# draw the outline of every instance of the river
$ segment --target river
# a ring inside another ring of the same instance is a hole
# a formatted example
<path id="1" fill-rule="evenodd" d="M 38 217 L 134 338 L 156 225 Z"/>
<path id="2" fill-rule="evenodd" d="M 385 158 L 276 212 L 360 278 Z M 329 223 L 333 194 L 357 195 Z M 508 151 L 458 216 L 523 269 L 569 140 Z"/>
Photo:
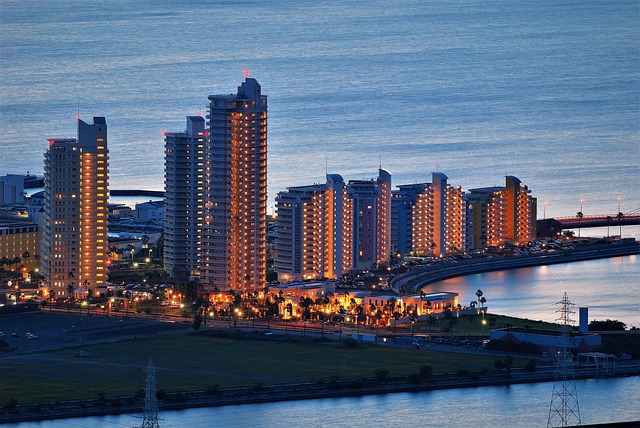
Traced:
<path id="1" fill-rule="evenodd" d="M 535 427 L 546 426 L 553 384 L 549 382 L 517 385 L 443 390 L 414 393 L 401 393 L 355 397 L 345 397 L 247 405 L 216 407 L 160 412 L 160 425 L 164 428 L 195 426 L 240 427 L 349 427 L 356 428 L 418 426 L 497 427 Z M 640 420 L 640 411 L 637 400 L 640 389 L 640 377 L 581 380 L 576 382 L 582 424 L 589 424 Z M 6 428 L 44 428 L 83 427 L 100 428 L 130 426 L 140 426 L 141 420 L 131 415 L 115 415 L 111 416 L 74 418 L 64 420 L 8 424 Z"/>

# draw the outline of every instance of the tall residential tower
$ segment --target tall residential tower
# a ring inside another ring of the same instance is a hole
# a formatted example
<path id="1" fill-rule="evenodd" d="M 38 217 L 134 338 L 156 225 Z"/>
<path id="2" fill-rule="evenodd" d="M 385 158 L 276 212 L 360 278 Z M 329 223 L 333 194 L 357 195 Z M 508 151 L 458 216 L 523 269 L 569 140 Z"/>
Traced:
<path id="1" fill-rule="evenodd" d="M 107 277 L 106 266 L 108 215 L 108 168 L 107 125 L 104 117 L 94 117 L 94 123 L 90 124 L 78 119 L 78 139 L 49 139 L 49 144 L 45 154 L 43 239 L 40 263 L 45 282 L 50 291 L 59 296 L 69 295 L 70 285 L 76 292 L 80 286 L 85 290 L 106 286 Z"/>
<path id="2" fill-rule="evenodd" d="M 205 292 L 233 290 L 243 292 L 257 290 L 266 284 L 266 214 L 267 192 L 267 96 L 261 94 L 261 87 L 255 79 L 247 77 L 234 95 L 209 95 L 210 104 L 207 119 L 209 135 L 206 139 L 204 189 L 204 201 L 200 281 Z"/>
<path id="3" fill-rule="evenodd" d="M 187 116 L 185 132 L 165 133 L 165 187 L 166 197 L 164 235 L 164 268 L 173 277 L 187 277 L 197 272 L 199 268 L 199 255 L 201 247 L 201 233 L 203 217 L 203 191 L 205 138 L 209 134 L 205 129 L 205 120 L 200 116 Z"/>

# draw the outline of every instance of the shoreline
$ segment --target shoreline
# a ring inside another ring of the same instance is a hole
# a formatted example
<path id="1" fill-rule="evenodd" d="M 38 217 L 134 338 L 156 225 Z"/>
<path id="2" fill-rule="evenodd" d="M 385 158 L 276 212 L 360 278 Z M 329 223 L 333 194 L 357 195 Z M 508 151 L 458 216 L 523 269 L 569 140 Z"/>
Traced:
<path id="1" fill-rule="evenodd" d="M 522 369 L 514 369 L 509 376 L 506 371 L 490 371 L 486 373 L 473 372 L 462 374 L 454 372 L 434 375 L 427 379 L 421 379 L 420 383 L 411 383 L 407 377 L 392 378 L 385 380 L 366 378 L 324 382 L 315 382 L 257 387 L 228 388 L 215 391 L 195 391 L 167 394 L 166 400 L 158 400 L 158 411 L 179 410 L 197 408 L 329 398 L 350 397 L 407 392 L 420 392 L 434 390 L 496 386 L 527 383 L 552 382 L 555 376 L 554 369 L 528 372 Z M 62 402 L 17 405 L 14 410 L 0 409 L 0 424 L 122 414 L 144 413 L 144 401 L 133 397 L 116 397 L 107 399 L 102 402 L 98 400 L 77 400 Z M 596 376 L 595 368 L 576 368 L 575 379 L 591 379 L 640 376 L 640 360 L 617 368 L 615 374 Z"/>

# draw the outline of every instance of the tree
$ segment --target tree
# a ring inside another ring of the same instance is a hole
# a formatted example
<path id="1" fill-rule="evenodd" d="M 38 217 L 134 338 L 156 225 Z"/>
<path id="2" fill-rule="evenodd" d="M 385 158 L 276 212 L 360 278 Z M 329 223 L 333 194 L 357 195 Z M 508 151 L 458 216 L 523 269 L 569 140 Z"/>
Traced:
<path id="1" fill-rule="evenodd" d="M 485 297 L 483 296 L 484 297 L 480 297 L 479 301 L 482 307 L 483 309 L 486 302 L 487 301 Z"/>
<path id="2" fill-rule="evenodd" d="M 427 319 L 427 322 L 429 326 L 429 340 L 431 344 L 431 341 L 432 327 L 436 320 L 435 316 L 429 315 Z"/>
<path id="3" fill-rule="evenodd" d="M 93 290 L 91 289 L 87 289 L 87 314 L 89 314 L 91 303 L 91 301 L 93 297 Z"/>
<path id="4" fill-rule="evenodd" d="M 505 358 L 505 362 L 504 367 L 506 368 L 507 372 L 507 377 L 510 378 L 511 376 L 511 368 L 513 364 L 513 357 L 509 355 Z"/>
<path id="5" fill-rule="evenodd" d="M 589 331 L 624 331 L 626 328 L 626 324 L 620 321 L 608 319 L 604 321 L 594 320 L 589 323 L 588 328 Z"/>
<path id="6" fill-rule="evenodd" d="M 483 293 L 481 289 L 478 289 L 475 294 L 476 294 L 478 301 L 479 304 L 480 300 L 480 299 L 483 295 Z"/>
<path id="7" fill-rule="evenodd" d="M 71 283 L 67 288 L 67 292 L 69 296 L 70 299 L 74 299 L 74 287 Z"/>
<path id="8" fill-rule="evenodd" d="M 457 323 L 458 319 L 457 318 L 452 316 L 448 319 L 448 323 L 450 331 L 450 334 L 452 337 L 453 333 L 454 327 Z"/>
<path id="9" fill-rule="evenodd" d="M 395 307 L 397 302 L 397 299 L 393 297 L 389 299 L 387 304 L 391 313 L 392 313 L 395 311 Z"/>
<path id="10" fill-rule="evenodd" d="M 126 250 L 131 256 L 131 260 L 133 260 L 133 258 L 135 251 L 135 246 L 133 244 L 129 244 L 126 246 Z"/>

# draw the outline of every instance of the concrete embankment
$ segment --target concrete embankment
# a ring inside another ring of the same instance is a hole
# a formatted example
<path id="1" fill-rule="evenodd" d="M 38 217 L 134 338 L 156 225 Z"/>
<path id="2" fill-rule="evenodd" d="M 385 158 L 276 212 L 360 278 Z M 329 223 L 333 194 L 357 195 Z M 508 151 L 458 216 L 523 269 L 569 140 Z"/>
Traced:
<path id="1" fill-rule="evenodd" d="M 168 395 L 159 401 L 159 410 L 174 410 L 190 408 L 263 403 L 270 402 L 394 393 L 399 392 L 416 392 L 432 390 L 489 386 L 539 382 L 549 382 L 554 380 L 554 371 L 552 367 L 534 372 L 528 372 L 521 369 L 512 370 L 510 374 L 504 371 L 453 373 L 438 374 L 430 378 L 417 380 L 406 377 L 400 377 L 383 380 L 363 379 L 302 383 L 297 384 L 220 389 L 213 391 L 195 391 Z M 120 397 L 101 400 L 75 401 L 25 405 L 18 405 L 11 409 L 0 409 L 0 424 L 5 423 L 131 413 L 142 413 L 143 401 L 132 397 Z M 607 377 L 640 376 L 640 362 L 636 361 L 616 369 L 616 373 Z M 576 379 L 597 378 L 595 369 L 576 369 Z M 606 377 L 600 368 L 599 377 Z"/>
<path id="2" fill-rule="evenodd" d="M 409 271 L 401 276 L 394 279 L 391 286 L 397 293 L 414 293 L 424 286 L 440 281 L 456 277 L 479 273 L 556 264 L 566 263 L 640 254 L 640 243 L 636 242 L 626 243 L 593 243 L 580 245 L 573 249 L 562 249 L 552 253 L 522 255 L 518 256 L 503 256 L 497 255 L 460 260 L 453 263 L 443 263 L 425 267 L 416 268 Z"/>

